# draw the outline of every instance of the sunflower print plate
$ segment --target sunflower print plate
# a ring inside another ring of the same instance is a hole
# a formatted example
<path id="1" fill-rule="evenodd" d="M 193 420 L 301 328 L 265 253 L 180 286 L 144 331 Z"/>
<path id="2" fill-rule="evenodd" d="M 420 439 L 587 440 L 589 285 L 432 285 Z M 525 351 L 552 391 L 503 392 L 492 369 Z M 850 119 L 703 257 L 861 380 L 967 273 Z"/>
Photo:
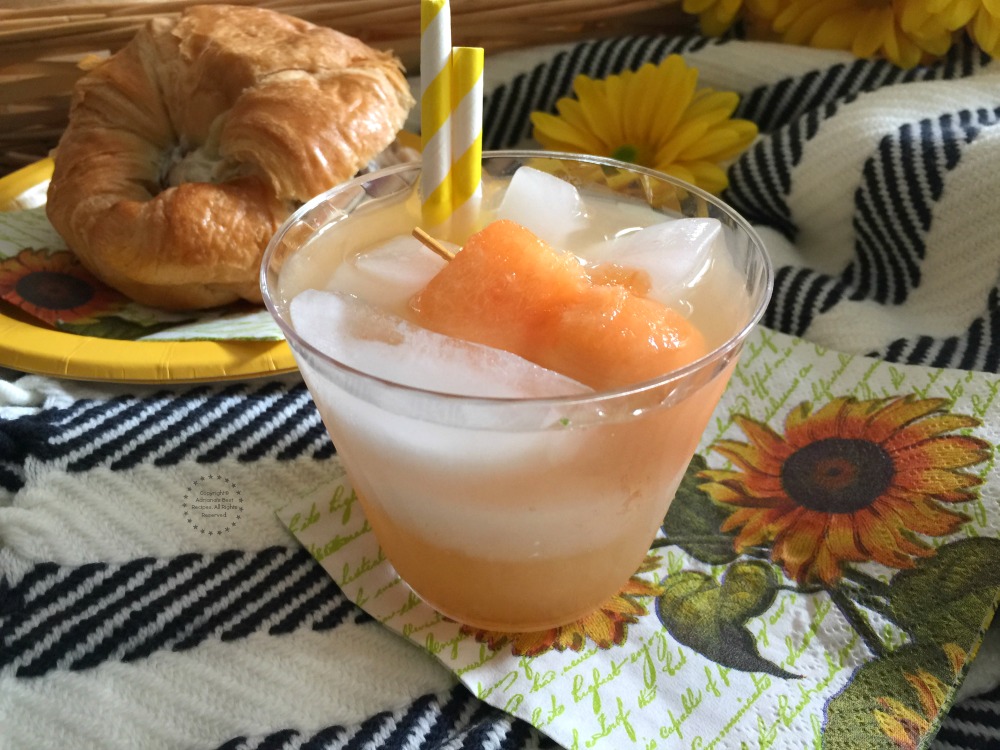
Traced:
<path id="1" fill-rule="evenodd" d="M 14 206 L 14 210 L 0 215 L 0 242 L 5 246 L 0 255 L 0 365 L 23 372 L 84 380 L 143 383 L 215 381 L 265 376 L 296 370 L 290 350 L 261 310 L 244 309 L 189 320 L 175 315 L 167 315 L 137 306 L 94 280 L 62 245 L 39 208 L 17 209 L 18 197 L 45 183 L 51 174 L 52 162 L 45 160 L 0 179 L 0 210 Z M 170 330 L 170 339 L 157 339 Z"/>

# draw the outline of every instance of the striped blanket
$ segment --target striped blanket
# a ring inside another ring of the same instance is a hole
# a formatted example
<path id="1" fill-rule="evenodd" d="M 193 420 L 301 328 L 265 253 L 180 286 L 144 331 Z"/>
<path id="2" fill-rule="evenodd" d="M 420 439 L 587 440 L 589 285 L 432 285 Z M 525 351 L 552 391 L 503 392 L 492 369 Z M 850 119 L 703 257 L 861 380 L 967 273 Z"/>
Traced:
<path id="1" fill-rule="evenodd" d="M 555 748 L 540 731 L 478 700 L 432 657 L 396 636 L 350 602 L 274 516 L 287 494 L 302 494 L 336 467 L 336 455 L 307 392 L 297 375 L 227 384 L 139 386 L 76 383 L 0 370 L 0 750 L 176 748 L 267 750 L 358 748 Z M 489 149 L 529 142 L 528 112 L 551 109 L 579 72 L 601 77 L 677 51 L 699 69 L 701 84 L 741 92 L 740 116 L 756 121 L 762 136 L 733 166 L 726 198 L 761 230 L 777 268 L 776 288 L 764 325 L 844 352 L 995 376 L 1000 370 L 1000 213 L 992 203 L 1000 145 L 1000 88 L 997 67 L 969 48 L 958 48 L 939 64 L 907 71 L 834 53 L 732 41 L 655 37 L 613 39 L 504 55 L 488 63 L 485 143 Z M 934 741 L 940 750 L 1000 747 L 1000 662 L 992 631 Z M 226 493 L 226 521 L 194 522 L 184 508 L 200 492 Z"/>

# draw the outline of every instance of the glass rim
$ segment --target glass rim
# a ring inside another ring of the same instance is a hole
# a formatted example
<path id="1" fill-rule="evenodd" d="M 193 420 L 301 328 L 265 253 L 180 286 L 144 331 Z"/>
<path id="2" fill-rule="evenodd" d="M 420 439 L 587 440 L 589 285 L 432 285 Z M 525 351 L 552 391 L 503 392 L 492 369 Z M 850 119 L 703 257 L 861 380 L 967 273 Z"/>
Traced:
<path id="1" fill-rule="evenodd" d="M 763 283 L 755 306 L 742 327 L 725 341 L 694 361 L 660 376 L 624 386 L 561 396 L 529 397 L 498 397 L 465 395 L 407 385 L 354 368 L 330 356 L 307 341 L 294 330 L 287 315 L 278 309 L 268 279 L 270 263 L 287 232 L 307 214 L 334 196 L 378 179 L 421 168 L 420 160 L 399 163 L 358 175 L 319 194 L 304 203 L 285 219 L 268 242 L 262 257 L 259 279 L 263 302 L 285 337 L 288 344 L 300 347 L 323 362 L 339 370 L 384 388 L 421 397 L 471 404 L 494 405 L 501 407 L 517 404 L 532 404 L 540 407 L 582 405 L 605 401 L 615 401 L 646 393 L 685 379 L 706 369 L 741 345 L 763 316 L 773 290 L 774 280 L 773 266 L 763 241 L 750 223 L 722 199 L 690 183 L 657 170 L 611 158 L 585 154 L 534 149 L 484 150 L 482 159 L 498 158 L 517 159 L 546 159 L 580 162 L 619 169 L 652 177 L 683 189 L 720 209 L 748 236 L 762 263 Z"/>

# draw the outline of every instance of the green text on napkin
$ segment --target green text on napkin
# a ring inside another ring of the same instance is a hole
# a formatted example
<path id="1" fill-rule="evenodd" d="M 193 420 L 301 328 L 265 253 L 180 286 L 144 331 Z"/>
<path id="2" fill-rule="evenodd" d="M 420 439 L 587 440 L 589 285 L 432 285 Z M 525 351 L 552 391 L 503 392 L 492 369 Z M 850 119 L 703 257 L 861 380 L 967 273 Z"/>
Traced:
<path id="1" fill-rule="evenodd" d="M 995 375 L 904 366 L 824 350 L 801 340 L 759 328 L 749 340 L 729 389 L 714 416 L 643 567 L 603 609 L 570 626 L 539 633 L 512 635 L 472 629 L 444 619 L 419 600 L 385 560 L 346 477 L 286 505 L 278 515 L 352 600 L 380 621 L 438 657 L 480 698 L 531 723 L 568 748 L 735 748 L 740 747 L 907 748 L 923 746 L 936 731 L 994 614 L 1000 587 L 1000 494 L 994 450 L 1000 425 L 1000 379 Z"/>

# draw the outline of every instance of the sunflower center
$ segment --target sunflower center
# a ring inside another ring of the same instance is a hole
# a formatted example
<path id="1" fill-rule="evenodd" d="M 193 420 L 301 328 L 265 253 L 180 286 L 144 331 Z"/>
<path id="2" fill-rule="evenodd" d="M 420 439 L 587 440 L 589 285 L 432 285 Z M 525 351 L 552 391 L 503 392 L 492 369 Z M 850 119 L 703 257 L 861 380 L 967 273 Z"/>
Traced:
<path id="1" fill-rule="evenodd" d="M 782 484 L 789 497 L 802 507 L 825 513 L 851 513 L 869 506 L 890 486 L 896 472 L 891 457 L 878 445 L 870 441 L 858 439 L 828 438 L 810 443 L 790 456 L 784 463 L 781 473 Z"/>
<path id="2" fill-rule="evenodd" d="M 35 271 L 18 280 L 15 286 L 15 292 L 24 300 L 40 308 L 52 310 L 65 310 L 79 307 L 90 301 L 95 291 L 87 282 L 72 275 L 50 271 Z"/>
<path id="3" fill-rule="evenodd" d="M 612 158 L 625 162 L 634 164 L 638 163 L 639 153 L 638 147 L 628 144 L 617 147 L 611 154 Z"/>

